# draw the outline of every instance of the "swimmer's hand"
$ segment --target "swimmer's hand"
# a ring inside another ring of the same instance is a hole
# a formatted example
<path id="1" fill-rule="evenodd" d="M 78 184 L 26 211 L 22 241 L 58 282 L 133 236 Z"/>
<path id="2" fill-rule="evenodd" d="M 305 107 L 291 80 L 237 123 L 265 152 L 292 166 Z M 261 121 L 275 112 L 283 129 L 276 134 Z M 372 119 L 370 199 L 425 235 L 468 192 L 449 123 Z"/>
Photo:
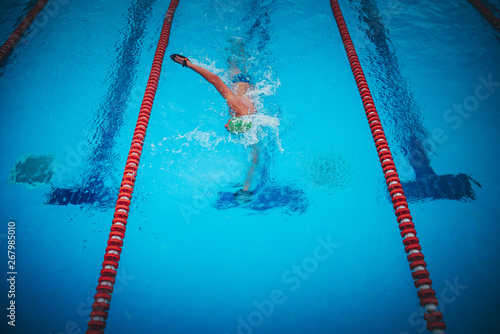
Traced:
<path id="1" fill-rule="evenodd" d="M 186 67 L 190 68 L 190 67 L 192 64 L 190 60 L 186 57 L 178 54 L 172 54 L 170 57 L 173 61 L 180 64 L 184 67 Z"/>

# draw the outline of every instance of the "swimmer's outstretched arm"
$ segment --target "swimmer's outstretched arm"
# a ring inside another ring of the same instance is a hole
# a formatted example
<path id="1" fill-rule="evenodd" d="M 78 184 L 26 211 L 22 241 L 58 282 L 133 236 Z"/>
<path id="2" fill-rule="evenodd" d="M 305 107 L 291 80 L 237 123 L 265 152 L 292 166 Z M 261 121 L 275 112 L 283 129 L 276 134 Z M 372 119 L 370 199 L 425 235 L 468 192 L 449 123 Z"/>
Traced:
<path id="1" fill-rule="evenodd" d="M 236 99 L 236 96 L 231 90 L 220 78 L 220 77 L 206 69 L 199 66 L 193 64 L 189 59 L 177 56 L 173 60 L 179 64 L 183 64 L 184 60 L 186 61 L 186 66 L 202 76 L 206 80 L 213 85 L 222 96 L 227 102 L 229 104 L 233 102 L 232 100 Z"/>

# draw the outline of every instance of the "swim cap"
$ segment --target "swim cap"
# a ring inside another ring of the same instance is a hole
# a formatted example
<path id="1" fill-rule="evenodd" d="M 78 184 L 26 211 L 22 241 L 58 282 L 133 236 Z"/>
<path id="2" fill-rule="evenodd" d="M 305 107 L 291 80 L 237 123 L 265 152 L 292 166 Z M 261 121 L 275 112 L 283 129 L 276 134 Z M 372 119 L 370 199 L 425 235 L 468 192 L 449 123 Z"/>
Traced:
<path id="1" fill-rule="evenodd" d="M 230 119 L 226 125 L 227 130 L 233 133 L 242 133 L 246 132 L 251 129 L 252 123 L 249 119 L 246 119 L 242 117 L 235 117 Z"/>

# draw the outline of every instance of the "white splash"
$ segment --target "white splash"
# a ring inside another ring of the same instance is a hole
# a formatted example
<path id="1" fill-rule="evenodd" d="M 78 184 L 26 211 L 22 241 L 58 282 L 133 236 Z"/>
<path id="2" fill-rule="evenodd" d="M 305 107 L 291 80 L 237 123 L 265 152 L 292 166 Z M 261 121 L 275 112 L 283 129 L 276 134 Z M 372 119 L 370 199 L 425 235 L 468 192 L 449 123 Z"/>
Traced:
<path id="1" fill-rule="evenodd" d="M 280 122 L 279 118 L 267 115 L 260 113 L 246 116 L 242 116 L 252 121 L 252 126 L 249 131 L 239 135 L 229 135 L 229 141 L 247 146 L 253 145 L 257 143 L 262 140 L 269 135 L 267 130 L 271 130 L 276 137 L 277 144 L 279 149 L 282 154 L 284 150 L 281 146 L 281 140 L 279 137 L 279 128 Z"/>
<path id="2" fill-rule="evenodd" d="M 199 144 L 203 147 L 213 150 L 217 146 L 219 142 L 223 141 L 224 139 L 217 136 L 217 135 L 214 131 L 206 132 L 198 130 L 199 126 L 194 129 L 194 130 L 187 133 L 183 135 L 179 135 L 175 140 L 178 140 L 183 138 L 187 139 L 187 143 L 182 144 L 181 147 L 185 145 L 189 145 L 189 142 L 194 141 Z M 177 151 L 172 153 L 177 153 L 181 150 Z"/>

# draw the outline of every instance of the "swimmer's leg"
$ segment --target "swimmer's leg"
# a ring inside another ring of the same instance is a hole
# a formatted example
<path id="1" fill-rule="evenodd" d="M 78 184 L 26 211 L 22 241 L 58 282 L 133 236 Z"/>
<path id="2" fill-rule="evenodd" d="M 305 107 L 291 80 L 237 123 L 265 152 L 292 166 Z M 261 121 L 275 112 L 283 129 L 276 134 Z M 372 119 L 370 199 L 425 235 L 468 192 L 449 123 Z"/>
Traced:
<path id="1" fill-rule="evenodd" d="M 246 180 L 244 184 L 243 191 L 248 191 L 251 183 L 252 182 L 255 170 L 258 163 L 259 157 L 259 148 L 258 144 L 254 144 L 253 146 L 252 144 L 252 158 L 251 165 L 247 173 L 247 175 Z"/>
<path id="2" fill-rule="evenodd" d="M 233 77 L 240 73 L 247 73 L 246 64 L 247 56 L 244 47 L 244 43 L 243 39 L 233 36 L 227 40 L 231 45 L 226 49 L 230 55 L 227 60 L 230 73 L 231 77 Z"/>

